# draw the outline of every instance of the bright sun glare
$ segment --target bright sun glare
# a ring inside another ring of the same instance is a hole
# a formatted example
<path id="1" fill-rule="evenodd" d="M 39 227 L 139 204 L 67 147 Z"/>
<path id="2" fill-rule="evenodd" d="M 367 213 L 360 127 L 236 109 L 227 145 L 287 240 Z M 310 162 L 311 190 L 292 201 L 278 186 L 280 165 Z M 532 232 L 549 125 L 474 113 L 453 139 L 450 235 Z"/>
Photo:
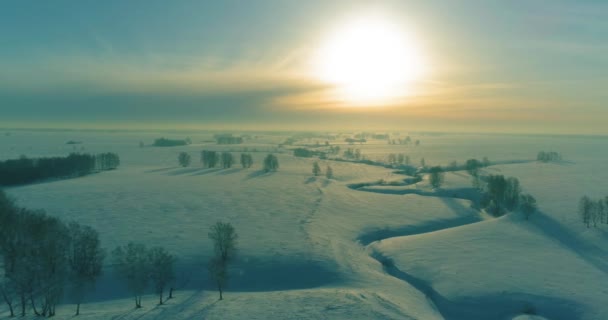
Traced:
<path id="1" fill-rule="evenodd" d="M 370 104 L 385 104 L 411 93 L 413 82 L 421 77 L 425 70 L 424 62 L 416 42 L 405 34 L 400 27 L 392 24 L 385 19 L 377 18 L 361 18 L 350 21 L 333 31 L 325 41 L 317 53 L 315 60 L 315 74 L 322 81 L 335 87 L 337 98 L 351 105 Z"/>

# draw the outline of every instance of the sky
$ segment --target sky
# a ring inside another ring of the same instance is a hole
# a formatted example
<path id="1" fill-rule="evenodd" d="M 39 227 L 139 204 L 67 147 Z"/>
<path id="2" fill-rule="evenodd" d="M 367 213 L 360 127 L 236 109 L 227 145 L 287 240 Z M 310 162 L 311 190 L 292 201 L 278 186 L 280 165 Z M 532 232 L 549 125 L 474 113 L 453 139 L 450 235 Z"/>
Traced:
<path id="1" fill-rule="evenodd" d="M 0 5 L 0 127 L 215 129 L 335 129 L 545 133 L 608 134 L 608 8 L 608 1 L 515 0 L 391 1 L 254 0 L 250 1 L 62 0 L 4 0 Z M 322 80 L 315 73 L 314 58 L 332 33 L 350 20 L 371 15 L 391 21 L 424 59 L 426 72 L 407 84 L 407 94 L 389 103 L 371 103 L 361 106 L 335 97 L 335 85 Z"/>

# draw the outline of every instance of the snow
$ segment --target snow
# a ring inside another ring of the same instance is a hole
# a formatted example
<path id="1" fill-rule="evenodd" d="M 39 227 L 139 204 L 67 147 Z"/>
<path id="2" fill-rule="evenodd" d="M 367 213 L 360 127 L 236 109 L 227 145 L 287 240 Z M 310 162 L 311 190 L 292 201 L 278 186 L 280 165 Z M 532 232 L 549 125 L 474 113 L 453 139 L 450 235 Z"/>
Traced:
<path id="1" fill-rule="evenodd" d="M 492 161 L 533 160 L 539 150 L 561 152 L 566 160 L 561 163 L 539 163 L 499 164 L 483 170 L 518 177 L 525 191 L 536 197 L 541 211 L 528 221 L 516 212 L 497 219 L 476 211 L 470 200 L 470 177 L 463 171 L 447 173 L 445 185 L 434 191 L 426 179 L 414 185 L 373 185 L 359 189 L 348 187 L 357 183 L 401 181 L 406 177 L 382 167 L 320 159 L 321 169 L 331 164 L 336 178 L 311 177 L 313 159 L 295 158 L 278 145 L 290 137 L 290 133 L 253 133 L 245 145 L 215 145 L 212 132 L 70 131 L 17 131 L 8 136 L 0 135 L 0 159 L 68 154 L 73 151 L 118 153 L 122 159 L 119 169 L 78 178 L 7 188 L 23 207 L 44 208 L 49 214 L 96 227 L 107 250 L 130 241 L 163 246 L 179 257 L 176 297 L 163 306 L 156 306 L 157 296 L 145 296 L 142 309 L 134 311 L 132 299 L 107 266 L 100 282 L 82 307 L 82 319 L 510 319 L 601 319 L 608 311 L 608 226 L 586 229 L 576 214 L 577 199 L 586 194 L 597 199 L 607 194 L 606 140 L 594 137 L 491 135 L 409 135 L 422 141 L 420 146 L 387 145 L 386 141 L 372 141 L 363 145 L 340 144 L 343 150 L 348 147 L 359 148 L 369 159 L 385 159 L 389 153 L 406 153 L 416 164 L 423 156 L 429 166 L 487 156 Z M 239 258 L 231 270 L 232 277 L 224 301 L 219 301 L 206 276 L 206 261 L 212 249 L 206 232 L 217 220 L 230 221 L 239 233 Z M 202 149 L 253 153 L 254 168 L 205 169 L 197 162 Z M 179 139 L 191 137 L 193 145 L 165 148 L 139 147 L 139 140 L 148 145 L 160 136 Z M 281 168 L 275 173 L 260 172 L 261 159 L 269 152 L 278 153 Z M 190 152 L 194 163 L 188 168 L 177 167 L 177 154 L 182 151 Z M 71 318 L 75 307 L 68 302 L 58 308 L 58 319 Z M 302 144 L 326 141 L 322 137 L 297 142 Z M 66 145 L 68 140 L 83 141 L 78 145 Z M 7 309 L 0 304 L 0 315 L 7 315 Z"/>

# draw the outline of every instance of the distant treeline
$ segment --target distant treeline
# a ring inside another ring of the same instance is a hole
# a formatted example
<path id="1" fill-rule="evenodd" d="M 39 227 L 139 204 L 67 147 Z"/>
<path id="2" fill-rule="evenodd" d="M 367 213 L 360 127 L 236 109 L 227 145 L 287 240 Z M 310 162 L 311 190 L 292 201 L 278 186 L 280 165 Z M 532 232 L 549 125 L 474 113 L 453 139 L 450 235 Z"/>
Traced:
<path id="1" fill-rule="evenodd" d="M 540 151 L 537 156 L 537 160 L 543 162 L 561 161 L 562 159 L 562 157 L 560 153 L 554 152 L 550 152 Z"/>
<path id="2" fill-rule="evenodd" d="M 84 175 L 99 171 L 111 170 L 117 168 L 121 161 L 116 153 L 105 153 L 94 155 L 73 153 L 65 157 L 28 158 L 24 156 L 18 159 L 0 161 L 0 185 L 6 186 L 24 184 L 30 183 L 52 178 L 60 178 Z"/>
<path id="3" fill-rule="evenodd" d="M 230 134 L 218 134 L 214 136 L 216 140 L 217 144 L 242 144 L 244 140 L 242 137 L 237 137 Z"/>
<path id="4" fill-rule="evenodd" d="M 315 157 L 313 156 L 325 157 L 326 153 L 322 151 L 310 150 L 311 149 L 301 148 L 295 148 L 294 150 L 293 148 L 294 156 L 299 157 Z"/>
<path id="5" fill-rule="evenodd" d="M 155 139 L 153 146 L 160 147 L 183 146 L 191 143 L 191 141 L 189 138 L 183 139 L 167 139 L 163 137 L 161 138 Z"/>

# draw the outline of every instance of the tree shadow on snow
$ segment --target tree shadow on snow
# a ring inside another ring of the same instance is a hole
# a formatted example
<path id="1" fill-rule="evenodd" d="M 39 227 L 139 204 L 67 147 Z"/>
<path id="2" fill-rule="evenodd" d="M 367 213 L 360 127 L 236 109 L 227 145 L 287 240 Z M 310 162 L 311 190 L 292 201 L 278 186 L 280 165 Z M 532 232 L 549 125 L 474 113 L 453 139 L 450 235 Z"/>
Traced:
<path id="1" fill-rule="evenodd" d="M 559 222 L 543 212 L 538 212 L 529 218 L 533 226 L 538 232 L 555 240 L 562 245 L 562 246 L 592 265 L 602 272 L 608 275 L 608 261 L 605 256 L 603 250 L 593 244 L 589 243 L 576 234 L 566 228 Z"/>
<path id="2" fill-rule="evenodd" d="M 313 177 L 310 177 L 305 180 L 305 184 L 309 184 L 316 181 L 317 180 L 316 177 L 312 176 Z"/>
<path id="3" fill-rule="evenodd" d="M 267 172 L 263 170 L 260 170 L 249 173 L 247 176 L 246 179 L 247 180 L 260 177 L 264 177 L 272 175 L 275 172 Z"/>
<path id="4" fill-rule="evenodd" d="M 218 175 L 227 175 L 231 174 L 244 170 L 243 168 L 232 168 L 228 169 L 224 169 L 219 172 Z"/>
<path id="5" fill-rule="evenodd" d="M 167 175 L 174 176 L 180 175 L 184 175 L 195 172 L 200 171 L 205 169 L 198 167 L 194 167 L 196 168 L 184 168 L 176 170 L 171 171 L 167 173 Z"/>
<path id="6" fill-rule="evenodd" d="M 220 168 L 205 168 L 203 169 L 198 171 L 190 175 L 191 176 L 196 176 L 205 175 L 217 172 L 223 170 Z"/>
<path id="7" fill-rule="evenodd" d="M 175 166 L 171 167 L 168 167 L 156 169 L 148 170 L 144 171 L 144 173 L 152 173 L 168 171 L 174 169 L 179 168 Z"/>
<path id="8" fill-rule="evenodd" d="M 445 319 L 460 319 L 475 320 L 498 319 L 509 319 L 522 314 L 536 314 L 554 320 L 567 320 L 580 318 L 581 306 L 576 302 L 564 299 L 519 292 L 508 292 L 490 293 L 485 295 L 456 297 L 449 299 L 434 289 L 431 284 L 423 279 L 414 276 L 397 268 L 391 259 L 384 256 L 380 253 L 376 252 L 371 256 L 381 263 L 388 274 L 404 281 L 423 293 L 432 301 Z"/>
<path id="9" fill-rule="evenodd" d="M 304 258 L 289 256 L 273 257 L 261 257 L 241 256 L 229 269 L 229 279 L 226 291 L 257 292 L 314 288 L 338 282 L 341 279 L 333 262 L 313 260 Z M 178 295 L 180 290 L 216 290 L 215 284 L 209 278 L 207 268 L 208 257 L 179 259 L 175 266 L 176 281 L 175 288 Z M 88 293 L 85 299 L 86 303 L 106 301 L 118 299 L 128 299 L 132 297 L 123 281 L 108 265 L 97 284 L 94 292 Z M 153 290 L 149 289 L 146 294 L 153 294 Z"/>

